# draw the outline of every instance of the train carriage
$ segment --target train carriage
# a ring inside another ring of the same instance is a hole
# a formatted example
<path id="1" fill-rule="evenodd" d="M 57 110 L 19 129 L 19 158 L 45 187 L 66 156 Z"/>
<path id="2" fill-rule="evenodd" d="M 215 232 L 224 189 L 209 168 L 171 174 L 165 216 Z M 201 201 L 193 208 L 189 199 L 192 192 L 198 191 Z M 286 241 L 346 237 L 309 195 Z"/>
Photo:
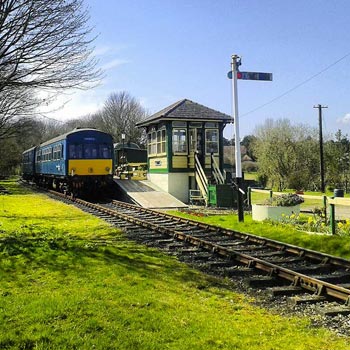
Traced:
<path id="1" fill-rule="evenodd" d="M 77 194 L 90 192 L 94 192 L 112 181 L 113 167 L 113 141 L 112 136 L 99 130 L 85 128 L 87 129 L 77 129 L 43 143 L 34 149 L 35 155 L 35 179 L 37 183 L 50 187 L 68 191 Z M 30 150 L 23 152 L 30 155 Z M 27 163 L 26 167 L 30 167 Z"/>
<path id="2" fill-rule="evenodd" d="M 24 180 L 28 180 L 29 181 L 34 180 L 35 174 L 35 159 L 36 147 L 32 147 L 22 153 L 22 176 Z"/>

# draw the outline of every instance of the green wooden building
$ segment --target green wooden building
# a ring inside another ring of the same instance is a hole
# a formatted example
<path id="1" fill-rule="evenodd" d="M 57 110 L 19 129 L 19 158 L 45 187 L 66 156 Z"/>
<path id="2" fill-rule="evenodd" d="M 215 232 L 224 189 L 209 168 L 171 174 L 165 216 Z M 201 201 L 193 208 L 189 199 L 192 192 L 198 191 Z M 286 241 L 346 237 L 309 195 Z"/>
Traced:
<path id="1" fill-rule="evenodd" d="M 206 204 L 210 203 L 210 191 L 214 197 L 213 186 L 226 184 L 222 171 L 223 167 L 223 131 L 226 124 L 233 122 L 230 116 L 186 99 L 183 99 L 169 106 L 138 123 L 137 126 L 146 129 L 148 139 L 147 144 L 148 179 L 162 189 L 185 203 L 189 203 L 194 198 L 203 199 Z"/>

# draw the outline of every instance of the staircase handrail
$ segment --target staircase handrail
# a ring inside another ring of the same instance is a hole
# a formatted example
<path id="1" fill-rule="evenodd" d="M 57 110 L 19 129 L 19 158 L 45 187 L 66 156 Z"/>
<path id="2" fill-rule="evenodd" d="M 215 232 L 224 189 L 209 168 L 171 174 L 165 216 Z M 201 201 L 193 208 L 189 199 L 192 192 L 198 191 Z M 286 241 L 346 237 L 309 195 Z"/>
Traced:
<path id="1" fill-rule="evenodd" d="M 218 165 L 212 153 L 211 155 L 212 167 L 213 175 L 217 184 L 224 184 L 225 182 L 225 180 L 223 174 L 222 174 Z"/>
<path id="2" fill-rule="evenodd" d="M 201 164 L 197 155 L 197 154 L 194 155 L 195 161 L 195 175 L 196 181 L 206 204 L 208 203 L 208 180 L 205 174 Z"/>

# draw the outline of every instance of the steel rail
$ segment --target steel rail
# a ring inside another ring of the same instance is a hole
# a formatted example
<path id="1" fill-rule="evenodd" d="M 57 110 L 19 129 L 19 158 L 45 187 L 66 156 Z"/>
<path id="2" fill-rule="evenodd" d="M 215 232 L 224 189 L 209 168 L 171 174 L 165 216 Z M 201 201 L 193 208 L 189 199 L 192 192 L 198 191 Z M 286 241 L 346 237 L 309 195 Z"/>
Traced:
<path id="1" fill-rule="evenodd" d="M 319 295 L 331 297 L 345 302 L 345 306 L 350 306 L 350 289 L 335 285 L 280 266 L 246 254 L 219 245 L 183 232 L 169 228 L 126 214 L 117 211 L 106 207 L 79 199 L 71 199 L 75 202 L 87 207 L 109 215 L 118 217 L 135 224 L 175 238 L 207 250 L 211 252 L 239 262 L 249 267 L 253 267 L 257 269 L 265 272 L 271 277 L 277 277 L 291 282 L 293 286 L 299 287 Z M 275 241 L 267 240 L 268 242 L 272 242 L 274 247 L 281 246 L 282 250 L 285 245 Z M 311 256 L 317 255 L 317 252 L 309 251 L 302 249 L 301 252 L 305 252 L 304 257 L 311 252 Z M 218 227 L 204 224 L 205 228 L 215 228 L 217 233 Z M 133 205 L 127 207 L 140 211 L 139 207 Z M 237 231 L 223 230 L 232 233 L 237 234 Z M 55 192 L 55 194 L 66 198 L 66 196 Z M 245 234 L 240 234 L 239 237 L 245 237 Z M 291 246 L 293 251 L 298 247 Z M 160 213 L 152 210 L 151 212 L 156 214 Z M 140 210 L 145 212 L 145 207 Z M 262 240 L 256 239 L 257 242 L 266 240 Z M 334 258 L 331 255 L 327 257 Z M 248 235 L 249 239 L 252 236 Z M 339 259 L 335 258 L 336 262 Z M 284 249 L 288 250 L 288 247 Z"/>
<path id="2" fill-rule="evenodd" d="M 139 211 L 151 213 L 158 216 L 163 217 L 171 218 L 175 221 L 193 225 L 205 229 L 210 230 L 216 233 L 220 233 L 228 235 L 235 238 L 273 248 L 274 249 L 284 251 L 295 255 L 300 256 L 316 261 L 350 269 L 350 261 L 346 259 L 315 251 L 306 248 L 302 248 L 291 244 L 281 242 L 267 238 L 258 237 L 252 234 L 237 231 L 219 227 L 214 225 L 203 223 L 190 219 L 178 217 L 151 209 L 143 208 L 127 203 L 113 200 L 112 203 L 116 204 L 116 205 L 132 209 Z"/>

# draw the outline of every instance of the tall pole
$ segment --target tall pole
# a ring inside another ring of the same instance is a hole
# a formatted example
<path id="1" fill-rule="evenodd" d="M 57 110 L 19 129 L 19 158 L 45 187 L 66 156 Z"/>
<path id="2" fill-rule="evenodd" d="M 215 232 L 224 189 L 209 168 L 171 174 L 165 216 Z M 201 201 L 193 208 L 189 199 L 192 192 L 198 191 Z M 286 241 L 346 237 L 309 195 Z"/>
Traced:
<path id="1" fill-rule="evenodd" d="M 232 108 L 232 112 L 234 123 L 235 149 L 235 157 L 236 179 L 237 190 L 238 212 L 238 220 L 243 223 L 244 220 L 243 198 L 241 186 L 242 182 L 241 156 L 240 145 L 239 125 L 238 104 L 237 78 L 238 67 L 241 63 L 241 58 L 237 55 L 232 55 L 231 58 L 232 84 L 232 95 L 233 101 Z"/>
<path id="2" fill-rule="evenodd" d="M 124 148 L 125 134 L 123 133 L 121 134 L 122 140 L 122 166 L 124 172 L 125 159 Z"/>
<path id="3" fill-rule="evenodd" d="M 320 166 L 321 184 L 321 192 L 324 193 L 325 193 L 324 164 L 323 142 L 322 120 L 322 108 L 328 108 L 327 106 L 323 106 L 320 104 L 317 105 L 312 108 L 317 108 L 319 112 L 318 114 L 319 116 L 319 140 L 320 160 Z"/>

